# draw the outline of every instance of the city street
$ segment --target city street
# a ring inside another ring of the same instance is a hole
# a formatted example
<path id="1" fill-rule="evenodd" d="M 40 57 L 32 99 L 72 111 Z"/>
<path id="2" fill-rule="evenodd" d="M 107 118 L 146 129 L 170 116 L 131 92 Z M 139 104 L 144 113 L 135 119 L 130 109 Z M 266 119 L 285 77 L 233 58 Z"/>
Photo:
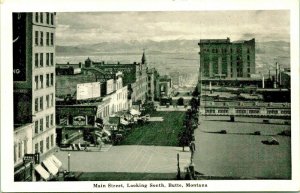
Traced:
<path id="1" fill-rule="evenodd" d="M 120 146 L 113 146 L 106 152 L 95 152 L 75 151 L 71 151 L 71 171 L 82 172 L 128 172 L 137 173 L 141 172 L 152 173 L 177 173 L 177 152 L 180 156 L 180 166 L 182 171 L 184 171 L 184 167 L 190 163 L 190 154 L 188 146 L 185 148 L 185 152 L 182 152 L 182 147 L 145 146 L 127 145 Z M 60 151 L 55 154 L 62 162 L 65 170 L 68 166 L 68 151 Z"/>

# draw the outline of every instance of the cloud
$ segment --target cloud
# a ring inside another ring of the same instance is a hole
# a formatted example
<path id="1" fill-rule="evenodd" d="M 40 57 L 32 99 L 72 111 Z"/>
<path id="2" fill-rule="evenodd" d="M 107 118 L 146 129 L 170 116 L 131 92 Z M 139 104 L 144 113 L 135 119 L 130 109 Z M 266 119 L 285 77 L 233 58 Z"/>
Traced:
<path id="1" fill-rule="evenodd" d="M 270 40 L 289 40 L 289 11 L 285 10 L 277 10 L 271 11 L 258 10 L 256 11 L 207 11 L 155 12 L 93 12 L 61 13 L 57 13 L 57 44 L 62 45 L 72 45 L 90 43 L 117 41 L 144 40 L 154 40 L 158 41 L 163 40 L 180 39 L 221 38 L 229 37 L 233 40 L 253 37 L 261 41 Z"/>

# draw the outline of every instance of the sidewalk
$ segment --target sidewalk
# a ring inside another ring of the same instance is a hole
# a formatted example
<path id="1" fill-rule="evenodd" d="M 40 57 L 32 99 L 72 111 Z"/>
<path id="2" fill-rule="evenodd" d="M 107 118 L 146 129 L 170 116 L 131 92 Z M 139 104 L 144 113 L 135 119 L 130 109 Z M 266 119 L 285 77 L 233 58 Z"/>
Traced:
<path id="1" fill-rule="evenodd" d="M 80 172 L 122 172 L 141 173 L 139 172 L 148 173 L 177 173 L 177 152 L 180 156 L 180 168 L 182 172 L 184 169 L 190 162 L 190 153 L 187 147 L 185 152 L 182 152 L 182 147 L 154 146 L 121 145 L 123 146 L 112 146 L 109 150 L 105 152 L 93 151 L 89 152 L 81 151 L 70 151 L 71 156 L 70 159 L 71 171 Z M 68 151 L 60 151 L 55 154 L 62 162 L 65 169 L 68 165 Z"/>

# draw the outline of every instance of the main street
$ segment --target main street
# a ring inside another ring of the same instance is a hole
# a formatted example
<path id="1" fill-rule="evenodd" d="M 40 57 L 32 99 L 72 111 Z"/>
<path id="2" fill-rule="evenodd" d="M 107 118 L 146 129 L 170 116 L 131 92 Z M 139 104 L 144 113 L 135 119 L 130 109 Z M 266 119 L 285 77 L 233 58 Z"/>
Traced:
<path id="1" fill-rule="evenodd" d="M 184 169 L 184 167 L 188 165 L 190 161 L 190 153 L 187 146 L 184 153 L 181 147 L 155 146 L 122 145 L 121 146 L 112 146 L 108 151 L 104 152 L 100 152 L 70 151 L 71 156 L 70 157 L 71 171 L 82 172 L 128 172 L 137 173 L 141 172 L 150 173 L 177 173 L 177 155 L 179 152 L 180 158 L 180 165 L 182 172 Z M 60 151 L 55 154 L 62 162 L 65 170 L 68 166 L 68 151 Z"/>

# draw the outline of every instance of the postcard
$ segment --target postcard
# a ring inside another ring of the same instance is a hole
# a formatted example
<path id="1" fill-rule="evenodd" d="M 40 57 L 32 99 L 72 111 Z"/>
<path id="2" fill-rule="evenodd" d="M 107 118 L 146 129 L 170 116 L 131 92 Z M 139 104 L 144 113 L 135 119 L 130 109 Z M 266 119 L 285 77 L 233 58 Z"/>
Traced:
<path id="1" fill-rule="evenodd" d="M 230 0 L 223 0 L 218 4 L 204 1 L 184 0 L 163 1 L 158 3 L 130 1 L 124 2 L 109 1 L 72 2 L 65 1 L 38 3 L 34 1 L 25 2 L 4 1 L 1 6 L 1 142 L 1 166 L 2 192 L 33 192 L 37 191 L 64 192 L 78 191 L 103 192 L 159 192 L 244 191 L 296 191 L 300 189 L 299 176 L 299 59 L 299 1 L 248 1 L 243 3 Z"/>

